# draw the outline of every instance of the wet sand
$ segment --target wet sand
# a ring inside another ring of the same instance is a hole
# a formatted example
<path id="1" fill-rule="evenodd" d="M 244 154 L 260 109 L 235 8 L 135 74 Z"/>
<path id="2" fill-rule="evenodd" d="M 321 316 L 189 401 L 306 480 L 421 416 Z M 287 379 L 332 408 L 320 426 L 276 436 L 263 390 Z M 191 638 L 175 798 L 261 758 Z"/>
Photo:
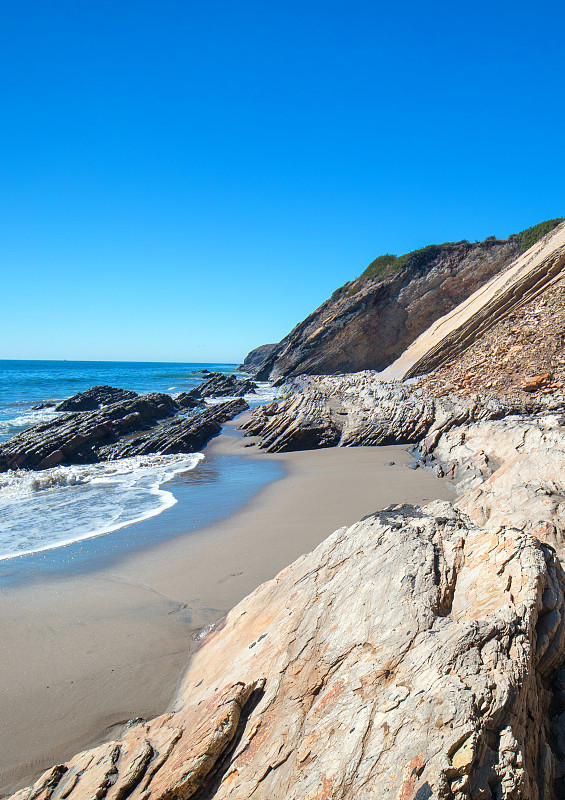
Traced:
<path id="1" fill-rule="evenodd" d="M 105 567 L 82 574 L 41 575 L 37 579 L 3 588 L 0 593 L 1 640 L 0 645 L 0 794 L 29 783 L 38 772 L 115 733 L 125 721 L 135 717 L 149 718 L 165 710 L 171 701 L 194 645 L 194 633 L 217 620 L 251 591 L 303 553 L 308 552 L 334 530 L 395 502 L 423 503 L 432 499 L 453 497 L 447 485 L 426 471 L 406 468 L 411 459 L 402 446 L 374 448 L 336 448 L 271 456 L 245 446 L 249 441 L 222 434 L 207 447 L 206 455 L 247 455 L 257 459 L 280 461 L 286 476 L 266 486 L 237 512 L 212 524 L 115 559 Z"/>

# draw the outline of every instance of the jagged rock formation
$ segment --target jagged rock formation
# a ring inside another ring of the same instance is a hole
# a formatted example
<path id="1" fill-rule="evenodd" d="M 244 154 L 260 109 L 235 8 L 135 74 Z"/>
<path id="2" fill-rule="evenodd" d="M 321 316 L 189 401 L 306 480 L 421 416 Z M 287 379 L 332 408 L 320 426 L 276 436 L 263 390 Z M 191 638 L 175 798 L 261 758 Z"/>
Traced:
<path id="1" fill-rule="evenodd" d="M 223 424 L 249 408 L 245 401 L 240 398 L 234 400 L 207 407 L 192 416 L 186 417 L 179 417 L 169 420 L 149 431 L 100 448 L 97 455 L 103 460 L 113 460 L 126 457 L 156 453 L 162 454 L 189 453 L 198 451 L 213 437 L 220 433 Z"/>
<path id="2" fill-rule="evenodd" d="M 103 406 L 109 405 L 120 401 L 132 399 L 138 396 L 136 392 L 113 387 L 105 385 L 100 385 L 66 399 L 55 407 L 55 411 L 60 412 L 87 411 L 95 410 Z"/>
<path id="3" fill-rule="evenodd" d="M 336 445 L 349 446 L 416 443 L 429 434 L 439 435 L 456 426 L 489 419 L 500 419 L 516 414 L 565 409 L 565 393 L 560 390 L 549 396 L 533 396 L 526 394 L 505 397 L 472 395 L 467 397 L 450 396 L 434 397 L 427 395 L 413 383 L 381 382 L 378 373 L 366 371 L 346 376 L 312 376 L 302 379 L 302 389 L 286 399 L 255 409 L 248 420 L 241 427 L 247 436 L 257 436 L 259 446 L 269 452 L 282 452 Z"/>
<path id="4" fill-rule="evenodd" d="M 421 381 L 387 382 L 368 370 L 351 376 L 304 377 L 296 394 L 254 412 L 244 427 L 272 452 L 340 444 L 414 443 L 418 463 L 452 479 L 459 495 L 454 502 L 389 508 L 339 531 L 244 600 L 202 638 L 171 710 L 154 720 L 130 725 L 119 738 L 49 769 L 33 787 L 16 793 L 11 800 L 196 800 L 256 798 L 260 800 L 361 800 L 375 797 L 394 800 L 556 800 L 565 797 L 565 576 L 559 559 L 565 548 L 565 392 L 556 384 L 530 379 L 532 390 L 506 395 L 457 394 L 444 390 L 429 394 Z M 521 279 L 512 285 L 516 295 L 528 296 L 532 283 Z M 541 273 L 536 278 L 539 290 L 545 279 Z"/>
<path id="5" fill-rule="evenodd" d="M 510 267 L 481 287 L 450 313 L 440 318 L 423 333 L 382 374 L 383 379 L 403 379 L 429 372 L 446 361 L 460 354 L 507 314 L 532 300 L 554 280 L 560 278 L 565 265 L 565 223 L 561 223 L 516 260 Z"/>
<path id="6" fill-rule="evenodd" d="M 64 415 L 45 423 L 31 427 L 0 445 L 0 472 L 20 468 L 40 470 L 59 465 L 87 463 L 149 453 L 186 453 L 196 451 L 221 429 L 221 423 L 235 416 L 248 406 L 242 399 L 217 405 L 189 418 L 177 418 L 164 422 L 179 411 L 179 406 L 166 394 L 154 393 L 114 403 L 95 411 L 83 411 Z"/>
<path id="7" fill-rule="evenodd" d="M 265 361 L 277 346 L 275 342 L 274 344 L 265 344 L 258 347 L 249 352 L 242 363 L 239 368 L 244 371 L 253 372 Z"/>
<path id="8" fill-rule="evenodd" d="M 480 287 L 511 264 L 531 238 L 523 234 L 499 241 L 493 237 L 478 243 L 461 242 L 430 246 L 397 259 L 393 256 L 378 258 L 360 278 L 346 284 L 292 331 L 279 343 L 257 371 L 257 378 L 279 381 L 284 378 L 305 374 L 330 374 L 368 369 L 382 370 L 392 363 L 411 343 L 437 319 L 450 311 Z M 554 220 L 541 231 L 560 221 Z"/>
<path id="9" fill-rule="evenodd" d="M 182 393 L 175 399 L 182 405 L 186 405 L 188 401 L 200 401 L 207 397 L 214 398 L 227 396 L 242 397 L 246 394 L 254 393 L 257 387 L 256 383 L 250 380 L 244 379 L 239 379 L 234 375 L 225 375 L 221 373 L 211 373 L 203 383 L 187 392 Z"/>

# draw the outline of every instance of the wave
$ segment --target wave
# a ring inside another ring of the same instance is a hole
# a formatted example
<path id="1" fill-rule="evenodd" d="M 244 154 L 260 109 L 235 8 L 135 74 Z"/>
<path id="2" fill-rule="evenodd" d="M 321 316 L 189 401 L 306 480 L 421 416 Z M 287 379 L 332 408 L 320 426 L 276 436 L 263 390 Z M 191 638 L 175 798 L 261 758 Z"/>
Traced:
<path id="1" fill-rule="evenodd" d="M 23 414 L 8 419 L 0 420 L 0 442 L 7 439 L 34 425 L 47 422 L 57 417 L 62 412 L 56 412 L 51 408 L 34 411 L 27 411 Z"/>
<path id="2" fill-rule="evenodd" d="M 177 502 L 173 494 L 159 487 L 178 474 L 195 468 L 204 455 L 197 453 L 188 455 L 153 455 L 87 465 L 54 468 L 42 471 L 15 470 L 0 475 L 0 560 L 55 548 L 110 532 L 157 515 Z"/>
<path id="3" fill-rule="evenodd" d="M 258 382 L 255 392 L 244 395 L 244 399 L 248 402 L 251 407 L 272 401 L 279 396 L 281 390 L 277 387 L 273 387 L 269 382 Z M 206 405 L 213 405 L 222 403 L 239 398 L 235 396 L 223 396 L 215 398 L 211 397 L 205 398 Z"/>

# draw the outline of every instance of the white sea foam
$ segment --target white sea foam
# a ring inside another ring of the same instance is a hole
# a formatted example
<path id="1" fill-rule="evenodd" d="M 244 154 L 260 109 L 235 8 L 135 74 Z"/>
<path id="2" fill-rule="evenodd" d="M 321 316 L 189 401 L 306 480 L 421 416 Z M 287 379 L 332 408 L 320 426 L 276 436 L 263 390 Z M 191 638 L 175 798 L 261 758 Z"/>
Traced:
<path id="1" fill-rule="evenodd" d="M 259 405 L 276 399 L 280 393 L 280 389 L 266 382 L 258 382 L 255 392 L 244 395 L 244 399 L 252 406 Z M 215 398 L 211 397 L 205 398 L 206 405 L 214 405 L 230 401 L 230 400 L 239 399 L 237 396 L 223 396 Z"/>
<path id="2" fill-rule="evenodd" d="M 54 468 L 42 471 L 15 470 L 0 475 L 0 559 L 12 558 L 27 553 L 42 551 L 110 532 L 147 518 L 157 515 L 177 502 L 171 492 L 161 489 L 161 485 L 177 474 L 194 468 L 204 456 L 200 454 L 162 456 L 152 455 L 90 465 Z"/>
<path id="3" fill-rule="evenodd" d="M 51 408 L 34 411 L 30 411 L 10 419 L 0 420 L 0 441 L 4 440 L 12 436 L 33 425 L 47 422 L 59 416 L 61 412 L 56 412 Z"/>

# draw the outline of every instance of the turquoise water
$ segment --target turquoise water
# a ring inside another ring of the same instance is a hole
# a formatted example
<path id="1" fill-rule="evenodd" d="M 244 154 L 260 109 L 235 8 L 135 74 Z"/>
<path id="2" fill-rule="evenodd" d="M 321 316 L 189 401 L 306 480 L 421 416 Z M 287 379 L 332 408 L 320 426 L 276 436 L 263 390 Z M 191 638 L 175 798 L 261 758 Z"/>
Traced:
<path id="1" fill-rule="evenodd" d="M 208 457 L 204 454 L 139 457 L 97 464 L 55 468 L 41 471 L 18 470 L 0 474 L 0 580 L 9 581 L 14 575 L 49 570 L 89 568 L 102 559 L 183 532 L 200 528 L 236 510 L 267 483 L 281 476 L 281 469 L 271 462 L 259 462 L 243 457 Z M 98 384 L 107 384 L 139 392 L 162 391 L 174 395 L 200 384 L 206 377 L 202 371 L 232 373 L 237 370 L 234 364 L 93 362 L 0 361 L 0 442 L 34 424 L 58 416 L 51 408 L 34 411 L 32 405 L 58 401 Z M 269 384 L 260 384 L 258 394 L 245 397 L 252 406 L 271 398 L 274 393 Z"/>

